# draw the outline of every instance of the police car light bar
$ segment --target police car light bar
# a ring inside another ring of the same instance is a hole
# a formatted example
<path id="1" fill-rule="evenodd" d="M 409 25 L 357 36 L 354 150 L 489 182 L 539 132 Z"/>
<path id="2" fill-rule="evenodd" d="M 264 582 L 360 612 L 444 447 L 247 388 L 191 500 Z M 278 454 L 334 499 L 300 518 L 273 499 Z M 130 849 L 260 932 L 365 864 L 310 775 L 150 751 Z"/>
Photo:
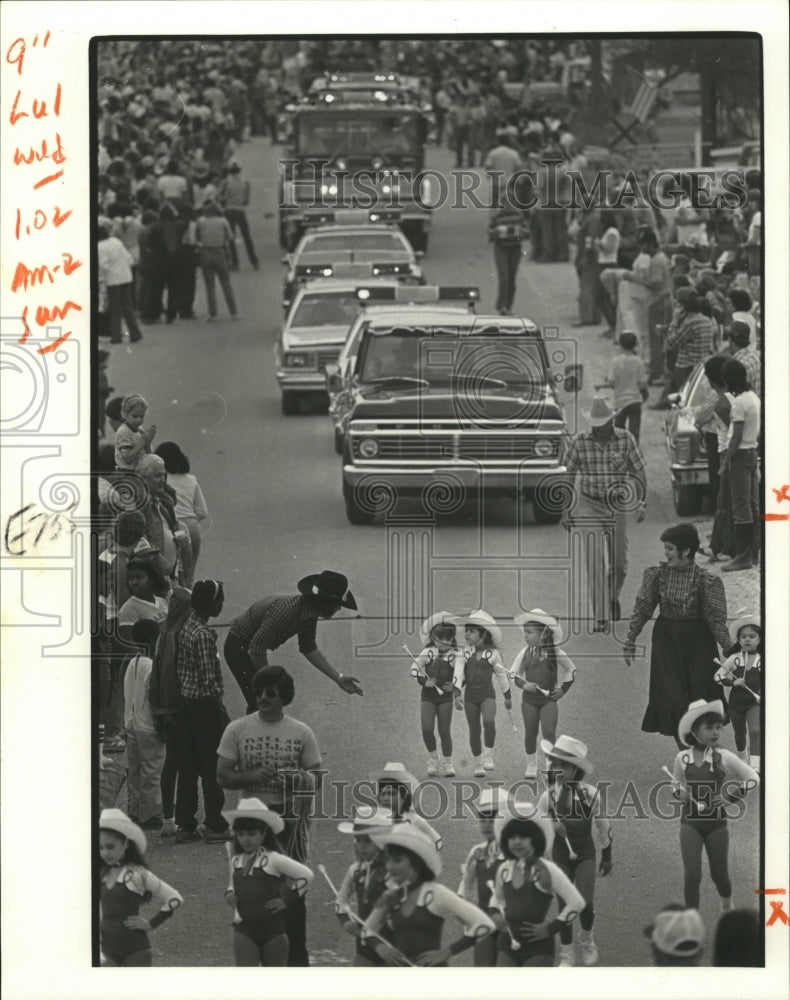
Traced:
<path id="1" fill-rule="evenodd" d="M 479 288 L 471 286 L 435 286 L 400 285 L 388 287 L 360 286 L 355 289 L 355 295 L 361 304 L 389 301 L 415 303 L 427 303 L 441 301 L 467 301 L 470 305 L 479 300 L 480 296 Z"/>
<path id="2" fill-rule="evenodd" d="M 384 210 L 378 209 L 373 209 L 368 214 L 369 222 L 392 222 L 399 221 L 402 216 L 402 210 L 398 209 L 388 209 Z"/>

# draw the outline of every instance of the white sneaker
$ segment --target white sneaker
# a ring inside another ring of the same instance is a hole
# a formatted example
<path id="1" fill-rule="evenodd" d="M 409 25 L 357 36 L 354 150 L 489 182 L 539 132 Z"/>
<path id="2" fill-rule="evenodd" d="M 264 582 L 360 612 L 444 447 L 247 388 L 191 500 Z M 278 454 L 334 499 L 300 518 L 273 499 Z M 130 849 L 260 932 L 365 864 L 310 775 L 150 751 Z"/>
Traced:
<path id="1" fill-rule="evenodd" d="M 436 775 L 438 772 L 438 760 L 435 756 L 431 756 L 428 761 L 427 770 L 427 775 Z"/>
<path id="2" fill-rule="evenodd" d="M 176 831 L 175 819 L 171 818 L 163 821 L 162 827 L 160 832 L 160 836 L 165 837 L 175 837 Z"/>
<path id="3" fill-rule="evenodd" d="M 452 761 L 450 758 L 446 758 L 443 763 L 443 772 L 444 776 L 451 777 L 457 775 Z"/>
<path id="4" fill-rule="evenodd" d="M 495 765 L 490 751 L 486 750 L 483 755 L 483 766 L 485 771 L 490 771 L 494 770 Z"/>
<path id="5" fill-rule="evenodd" d="M 723 913 L 731 911 L 734 909 L 734 905 L 733 901 L 732 896 L 727 897 L 719 896 L 721 912 Z"/>
<path id="6" fill-rule="evenodd" d="M 537 754 L 527 754 L 526 757 L 527 762 L 524 774 L 524 777 L 528 779 L 537 777 Z"/>
<path id="7" fill-rule="evenodd" d="M 591 966 L 596 964 L 600 956 L 591 931 L 588 938 L 585 936 L 585 932 L 582 932 L 579 943 L 582 962 L 584 966 Z"/>
<path id="8" fill-rule="evenodd" d="M 559 949 L 559 956 L 558 967 L 575 967 L 575 956 L 573 943 L 570 944 L 560 944 Z"/>
<path id="9" fill-rule="evenodd" d="M 757 755 L 749 755 L 748 762 L 749 766 L 759 774 L 761 769 L 761 756 Z"/>
<path id="10" fill-rule="evenodd" d="M 482 757 L 473 757 L 474 765 L 474 776 L 485 776 L 486 773 Z"/>

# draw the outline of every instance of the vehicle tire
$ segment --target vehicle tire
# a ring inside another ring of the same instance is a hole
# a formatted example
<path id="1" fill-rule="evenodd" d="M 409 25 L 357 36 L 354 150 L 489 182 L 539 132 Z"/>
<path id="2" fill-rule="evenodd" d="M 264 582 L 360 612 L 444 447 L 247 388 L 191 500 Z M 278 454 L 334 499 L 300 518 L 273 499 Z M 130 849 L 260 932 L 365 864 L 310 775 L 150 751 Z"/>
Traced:
<path id="1" fill-rule="evenodd" d="M 532 511 L 534 520 L 538 524 L 557 524 L 561 521 L 562 515 L 562 511 L 547 510 L 541 505 L 537 497 L 533 497 L 532 502 Z"/>
<path id="2" fill-rule="evenodd" d="M 345 502 L 347 519 L 353 525 L 369 525 L 374 523 L 375 517 L 375 513 L 364 509 L 357 504 L 354 495 L 354 489 L 344 482 L 343 485 L 343 493 Z"/>
<path id="3" fill-rule="evenodd" d="M 300 398 L 299 394 L 291 391 L 283 391 L 281 397 L 281 411 L 283 415 L 288 416 L 297 415 L 300 411 Z"/>
<path id="4" fill-rule="evenodd" d="M 673 483 L 673 500 L 676 512 L 679 516 L 684 517 L 695 516 L 700 513 L 702 505 L 702 491 L 699 487 L 686 485 L 686 486 Z"/>
<path id="5" fill-rule="evenodd" d="M 341 430 L 337 426 L 334 429 L 334 449 L 337 454 L 342 455 L 344 450 L 344 436 Z"/>

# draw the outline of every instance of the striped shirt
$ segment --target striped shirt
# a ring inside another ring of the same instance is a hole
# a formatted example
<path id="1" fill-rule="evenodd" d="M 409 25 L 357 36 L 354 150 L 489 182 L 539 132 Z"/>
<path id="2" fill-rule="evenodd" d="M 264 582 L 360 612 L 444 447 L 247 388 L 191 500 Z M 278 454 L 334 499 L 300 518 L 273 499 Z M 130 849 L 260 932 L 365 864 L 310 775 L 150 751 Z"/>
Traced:
<path id="1" fill-rule="evenodd" d="M 217 651 L 216 633 L 205 624 L 193 610 L 188 617 L 179 633 L 176 662 L 176 669 L 182 696 L 195 699 L 211 696 L 222 698 L 224 691 L 220 663 Z"/>
<path id="2" fill-rule="evenodd" d="M 569 475 L 581 474 L 581 493 L 591 499 L 608 502 L 614 500 L 614 493 L 630 487 L 629 481 L 634 474 L 644 469 L 646 462 L 631 433 L 622 428 L 612 427 L 609 439 L 604 444 L 596 441 L 591 431 L 579 433 L 571 442 L 566 457 L 566 467 Z"/>
<path id="3" fill-rule="evenodd" d="M 714 320 L 699 313 L 686 314 L 679 325 L 673 322 L 667 330 L 666 348 L 671 349 L 677 347 L 678 351 L 676 362 L 678 368 L 694 367 L 698 362 L 703 361 L 713 353 L 714 332 L 717 327 Z"/>
<path id="4" fill-rule="evenodd" d="M 722 579 L 704 570 L 692 563 L 689 568 L 672 567 L 662 564 L 645 570 L 640 588 L 635 600 L 630 622 L 627 641 L 633 643 L 658 605 L 661 617 L 673 620 L 700 620 L 705 621 L 721 649 L 728 648 L 731 644 L 726 625 L 727 605 Z"/>
<path id="5" fill-rule="evenodd" d="M 298 635 L 299 650 L 304 654 L 312 653 L 317 647 L 316 641 L 317 615 L 311 609 L 302 595 L 289 596 L 270 596 L 255 603 L 231 623 L 230 632 L 243 642 L 249 653 L 260 655 L 277 648 L 294 635 Z"/>

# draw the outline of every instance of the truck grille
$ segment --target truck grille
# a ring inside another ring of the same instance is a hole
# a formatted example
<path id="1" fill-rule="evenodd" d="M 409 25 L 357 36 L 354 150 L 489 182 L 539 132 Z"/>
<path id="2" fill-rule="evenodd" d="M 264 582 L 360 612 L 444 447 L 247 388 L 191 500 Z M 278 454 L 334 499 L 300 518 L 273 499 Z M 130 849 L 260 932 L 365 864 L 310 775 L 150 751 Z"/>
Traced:
<path id="1" fill-rule="evenodd" d="M 477 461 L 497 463 L 535 458 L 535 437 L 523 435 L 459 435 L 456 443 L 452 435 L 393 435 L 381 436 L 373 434 L 380 446 L 378 460 Z M 552 450 L 551 455 L 537 456 L 546 461 L 559 458 L 561 444 L 559 438 L 551 438 Z M 354 457 L 359 458 L 358 444 L 360 440 L 352 436 L 352 448 Z"/>
<path id="2" fill-rule="evenodd" d="M 317 361 L 318 369 L 323 372 L 325 369 L 327 364 L 332 364 L 336 362 L 340 353 L 340 348 L 319 351 L 317 355 Z"/>

